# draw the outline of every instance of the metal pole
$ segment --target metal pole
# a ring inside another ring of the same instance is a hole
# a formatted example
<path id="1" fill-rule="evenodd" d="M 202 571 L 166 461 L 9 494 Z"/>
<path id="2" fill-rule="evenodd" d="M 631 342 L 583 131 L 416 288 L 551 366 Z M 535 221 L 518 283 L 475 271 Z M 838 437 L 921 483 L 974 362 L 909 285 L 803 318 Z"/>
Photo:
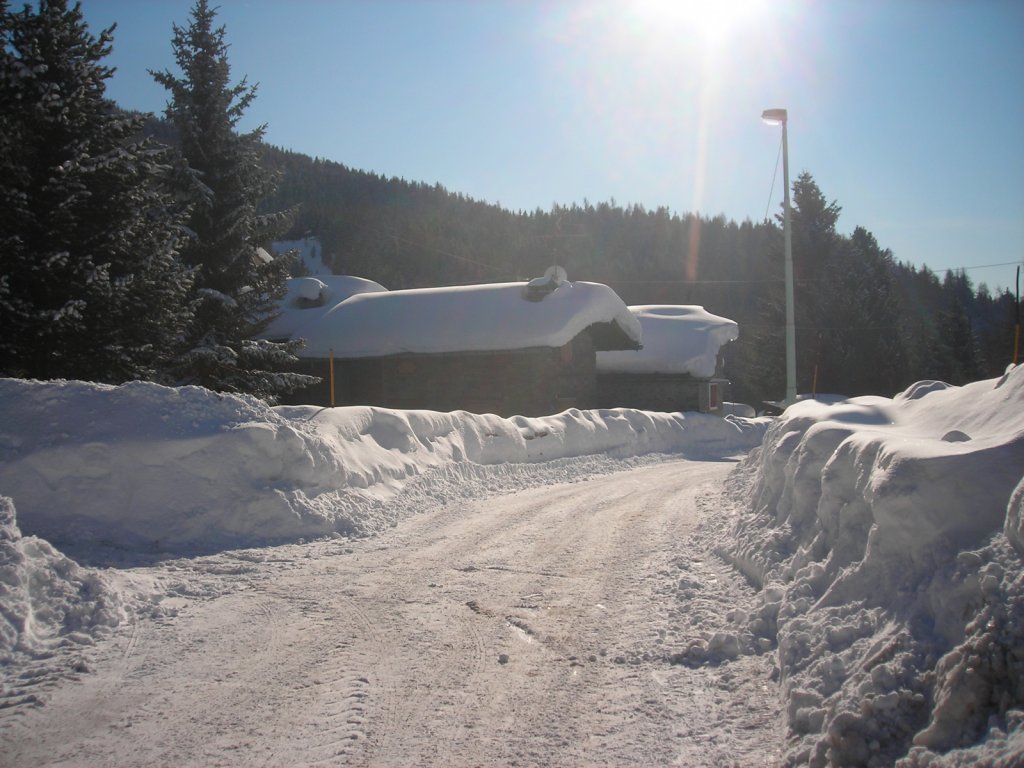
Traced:
<path id="1" fill-rule="evenodd" d="M 1017 366 L 1019 358 L 1020 340 L 1021 336 L 1020 303 L 1020 266 L 1018 266 L 1016 272 L 1016 295 L 1015 310 L 1016 314 L 1013 359 L 1013 364 Z"/>
<path id="2" fill-rule="evenodd" d="M 329 351 L 329 374 L 330 396 L 330 404 L 331 408 L 335 408 L 335 387 L 334 362 L 333 347 Z"/>
<path id="3" fill-rule="evenodd" d="M 786 404 L 793 404 L 796 400 L 796 367 L 794 301 L 794 283 L 792 253 L 790 188 L 788 165 L 788 117 L 782 121 L 784 186 L 784 234 L 786 313 Z"/>

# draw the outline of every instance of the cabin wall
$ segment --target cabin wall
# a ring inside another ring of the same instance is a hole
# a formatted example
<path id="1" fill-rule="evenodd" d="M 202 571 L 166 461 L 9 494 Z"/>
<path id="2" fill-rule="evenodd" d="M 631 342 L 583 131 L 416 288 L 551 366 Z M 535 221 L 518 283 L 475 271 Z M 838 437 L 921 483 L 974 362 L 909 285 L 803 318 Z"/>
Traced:
<path id="1" fill-rule="evenodd" d="M 509 416 L 515 415 L 536 416 L 557 413 L 571 407 L 584 409 L 596 407 L 596 356 L 591 336 L 584 331 L 562 348 L 535 348 L 520 350 L 434 354 L 403 354 L 383 357 L 334 361 L 335 405 L 369 405 L 399 409 L 424 409 L 445 412 L 460 410 Z M 301 372 L 323 377 L 322 383 L 292 394 L 283 401 L 289 404 L 330 405 L 329 360 L 306 359 L 299 362 Z"/>
<path id="2" fill-rule="evenodd" d="M 660 412 L 692 412 L 721 413 L 724 389 L 728 382 L 723 379 L 701 379 L 679 374 L 599 374 L 596 378 L 598 407 L 603 408 L 621 407 Z"/>

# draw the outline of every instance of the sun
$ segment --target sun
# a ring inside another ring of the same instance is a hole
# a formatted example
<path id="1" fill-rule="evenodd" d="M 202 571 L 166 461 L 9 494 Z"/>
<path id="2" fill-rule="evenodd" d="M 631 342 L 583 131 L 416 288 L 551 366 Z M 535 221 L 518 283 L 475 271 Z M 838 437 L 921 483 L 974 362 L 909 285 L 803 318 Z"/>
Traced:
<path id="1" fill-rule="evenodd" d="M 699 38 L 708 46 L 718 46 L 731 41 L 735 32 L 755 24 L 764 16 L 767 8 L 767 0 L 635 0 L 622 6 L 636 23 L 650 33 L 665 37 L 683 36 L 690 39 Z"/>

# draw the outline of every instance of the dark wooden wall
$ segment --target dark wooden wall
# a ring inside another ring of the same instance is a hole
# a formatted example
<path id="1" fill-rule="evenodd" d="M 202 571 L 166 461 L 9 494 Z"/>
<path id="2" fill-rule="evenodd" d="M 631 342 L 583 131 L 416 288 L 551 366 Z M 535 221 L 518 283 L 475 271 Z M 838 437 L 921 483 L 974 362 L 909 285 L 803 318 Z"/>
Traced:
<path id="1" fill-rule="evenodd" d="M 541 347 L 519 350 L 433 354 L 405 354 L 363 359 L 336 359 L 334 363 L 335 405 L 370 405 L 400 409 L 425 409 L 446 412 L 458 410 L 507 416 L 517 415 L 534 416 L 554 414 L 571 407 L 585 409 L 597 407 L 596 390 L 596 357 L 590 333 L 584 332 L 562 348 Z M 304 359 L 296 369 L 323 378 L 323 383 L 292 394 L 284 400 L 287 404 L 309 404 L 325 406 L 330 404 L 329 361 L 324 359 Z"/>
<path id="2" fill-rule="evenodd" d="M 729 381 L 722 379 L 705 380 L 677 374 L 598 374 L 597 379 L 597 400 L 599 408 L 621 407 L 660 412 L 721 412 L 721 400 Z M 718 403 L 709 402 L 709 386 L 713 382 L 717 385 Z"/>

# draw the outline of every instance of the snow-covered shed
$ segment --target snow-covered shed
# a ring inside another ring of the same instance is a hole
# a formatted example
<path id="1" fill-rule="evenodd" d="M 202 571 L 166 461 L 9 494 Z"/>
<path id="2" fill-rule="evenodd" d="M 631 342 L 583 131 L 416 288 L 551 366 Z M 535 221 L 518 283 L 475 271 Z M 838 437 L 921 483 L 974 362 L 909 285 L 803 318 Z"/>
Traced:
<path id="1" fill-rule="evenodd" d="M 350 276 L 320 274 L 316 276 L 298 277 L 287 280 L 286 293 L 278 303 L 276 314 L 261 333 L 260 337 L 274 341 L 283 341 L 298 337 L 297 330 L 306 325 L 312 325 L 339 303 L 358 293 L 382 292 L 388 290 L 376 282 L 362 278 Z"/>
<path id="2" fill-rule="evenodd" d="M 723 391 L 728 382 L 723 376 L 722 347 L 739 336 L 737 322 L 707 312 L 703 307 L 691 305 L 642 305 L 628 307 L 642 327 L 643 349 L 630 351 L 602 351 L 597 354 L 597 398 L 600 407 L 628 407 L 646 410 L 670 412 L 682 411 L 721 412 Z"/>
<path id="3" fill-rule="evenodd" d="M 299 353 L 304 364 L 302 370 L 324 378 L 323 384 L 298 393 L 288 401 L 329 405 L 332 355 L 335 405 L 363 404 L 406 409 L 457 410 L 504 415 L 548 415 L 571 407 L 594 408 L 596 392 L 596 351 L 639 348 L 641 325 L 614 291 L 602 284 L 568 281 L 562 272 L 550 272 L 548 276 L 526 283 L 520 282 L 404 290 L 358 294 L 333 307 L 319 319 L 294 331 L 308 343 Z"/>

